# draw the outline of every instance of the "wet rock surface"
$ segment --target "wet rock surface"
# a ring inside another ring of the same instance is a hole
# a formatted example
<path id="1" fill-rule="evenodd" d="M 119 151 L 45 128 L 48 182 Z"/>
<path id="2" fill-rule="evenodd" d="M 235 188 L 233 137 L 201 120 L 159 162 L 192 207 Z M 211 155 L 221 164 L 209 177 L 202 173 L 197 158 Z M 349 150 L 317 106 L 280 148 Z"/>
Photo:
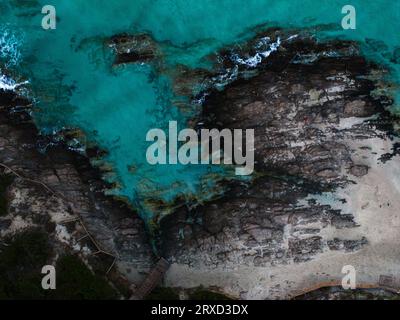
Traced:
<path id="1" fill-rule="evenodd" d="M 157 57 L 158 53 L 158 47 L 154 40 L 147 34 L 133 35 L 123 34 L 112 36 L 109 42 L 109 46 L 115 50 L 116 54 L 116 59 L 114 63 L 117 65 L 127 63 L 138 63 L 147 62 L 152 60 Z"/>

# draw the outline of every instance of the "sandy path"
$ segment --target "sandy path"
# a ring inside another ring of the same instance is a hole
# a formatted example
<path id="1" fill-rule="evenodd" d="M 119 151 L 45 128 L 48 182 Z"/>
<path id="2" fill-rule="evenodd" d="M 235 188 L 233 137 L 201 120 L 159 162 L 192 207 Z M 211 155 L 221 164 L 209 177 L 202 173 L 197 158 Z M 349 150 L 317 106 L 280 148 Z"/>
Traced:
<path id="1" fill-rule="evenodd" d="M 343 239 L 358 239 L 364 235 L 369 242 L 356 252 L 348 253 L 341 251 L 326 251 L 314 257 L 311 261 L 300 263 L 294 263 L 265 267 L 247 267 L 238 265 L 234 270 L 225 270 L 221 269 L 207 270 L 192 269 L 184 265 L 173 264 L 166 275 L 166 285 L 186 287 L 194 287 L 200 285 L 207 287 L 216 286 L 223 289 L 225 293 L 244 299 L 283 299 L 292 297 L 306 291 L 328 285 L 340 285 L 344 274 L 340 273 L 344 265 L 352 265 L 356 270 L 356 282 L 359 287 L 380 287 L 379 280 L 381 275 L 393 276 L 400 289 L 400 157 L 397 156 L 384 164 L 378 161 L 379 156 L 391 150 L 392 142 L 374 138 L 366 140 L 346 141 L 346 144 L 356 151 L 353 159 L 355 163 L 367 165 L 371 167 L 368 174 L 360 178 L 352 177 L 358 184 L 351 184 L 335 193 L 339 198 L 346 198 L 347 204 L 337 202 L 332 205 L 342 208 L 342 213 L 352 213 L 360 227 L 347 229 L 325 228 L 320 235 L 327 240 L 337 237 Z M 359 149 L 367 146 L 371 149 Z"/>

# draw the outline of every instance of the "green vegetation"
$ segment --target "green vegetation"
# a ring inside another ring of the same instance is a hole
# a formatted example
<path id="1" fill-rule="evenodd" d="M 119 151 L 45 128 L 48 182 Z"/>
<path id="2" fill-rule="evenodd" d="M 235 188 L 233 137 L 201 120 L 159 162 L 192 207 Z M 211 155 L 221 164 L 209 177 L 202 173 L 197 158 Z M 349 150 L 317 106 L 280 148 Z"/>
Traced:
<path id="1" fill-rule="evenodd" d="M 116 291 L 110 286 L 106 280 L 99 276 L 92 273 L 78 257 L 71 255 L 66 255 L 59 258 L 56 268 L 57 272 L 57 289 L 53 291 L 54 293 L 54 298 L 59 299 L 87 300 L 102 299 L 106 300 L 109 299 L 115 299 L 118 297 Z"/>
<path id="2" fill-rule="evenodd" d="M 222 294 L 208 290 L 204 289 L 203 287 L 199 287 L 189 295 L 189 299 L 192 300 L 232 300 L 232 299 Z"/>
<path id="3" fill-rule="evenodd" d="M 149 300 L 179 300 L 179 296 L 177 292 L 177 291 L 172 288 L 168 287 L 157 287 L 144 299 Z"/>
<path id="4" fill-rule="evenodd" d="M 4 174 L 0 175 L 0 216 L 8 215 L 7 214 L 8 201 L 6 193 L 8 186 L 12 183 L 13 179 L 14 178 L 10 175 L 7 175 Z"/>
<path id="5" fill-rule="evenodd" d="M 47 293 L 41 287 L 41 269 L 46 263 L 51 250 L 49 244 L 47 234 L 38 230 L 32 230 L 17 235 L 10 241 L 6 241 L 6 245 L 1 245 L 0 250 L 0 299 L 44 299 Z"/>
<path id="6" fill-rule="evenodd" d="M 92 273 L 78 257 L 71 255 L 65 255 L 59 258 L 56 265 L 56 290 L 43 290 L 41 286 L 41 281 L 43 276 L 41 272 L 42 267 L 47 264 L 52 255 L 48 234 L 42 230 L 32 229 L 16 235 L 11 239 L 7 239 L 4 244 L 0 246 L 0 299 L 72 299 L 76 300 L 83 299 L 116 299 L 118 296 L 115 290 L 110 286 L 106 280 L 99 276 Z"/>

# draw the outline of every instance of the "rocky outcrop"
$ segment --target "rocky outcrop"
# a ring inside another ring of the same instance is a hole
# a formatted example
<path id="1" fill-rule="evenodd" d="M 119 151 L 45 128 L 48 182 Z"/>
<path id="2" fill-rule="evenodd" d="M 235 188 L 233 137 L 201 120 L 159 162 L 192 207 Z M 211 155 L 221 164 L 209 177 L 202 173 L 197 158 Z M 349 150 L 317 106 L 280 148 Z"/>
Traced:
<path id="1" fill-rule="evenodd" d="M 112 36 L 109 42 L 109 46 L 115 51 L 116 55 L 116 59 L 114 63 L 117 65 L 127 63 L 137 63 L 148 62 L 154 59 L 159 55 L 159 51 L 158 47 L 156 43 L 150 36 L 146 34 L 133 35 L 123 34 Z"/>
<path id="2" fill-rule="evenodd" d="M 192 70 L 183 67 L 176 71 L 173 87 L 178 95 L 191 95 L 194 82 L 206 89 L 192 99 L 197 105 L 202 104 L 202 114 L 191 122 L 198 128 L 226 128 L 255 129 L 255 172 L 252 179 L 227 182 L 225 196 L 203 204 L 189 207 L 183 206 L 161 220 L 157 251 L 172 264 L 165 278 L 166 286 L 192 288 L 200 286 L 211 287 L 236 298 L 287 298 L 326 285 L 340 285 L 342 267 L 349 264 L 356 267 L 362 287 L 379 286 L 381 275 L 400 273 L 400 237 L 398 233 L 400 203 L 398 197 L 399 144 L 394 132 L 395 118 L 386 110 L 392 100 L 379 94 L 377 78 L 381 78 L 383 70 L 364 59 L 353 42 L 317 42 L 306 36 L 289 34 L 278 30 L 271 30 L 242 45 L 222 51 L 219 56 L 215 73 L 205 70 Z M 106 186 L 87 158 L 71 151 L 71 144 L 52 141 L 39 135 L 26 109 L 30 103 L 10 91 L 0 93 L 0 165 L 16 177 L 8 190 L 9 214 L 0 218 L 0 237 L 37 225 L 47 226 L 56 241 L 55 246 L 68 246 L 88 261 L 92 255 L 101 254 L 109 260 L 108 267 L 138 284 L 154 263 L 155 256 L 142 222 L 132 208 L 103 194 Z M 110 44 L 116 51 L 116 64 L 152 61 L 160 54 L 154 42 L 148 35 L 131 36 L 120 35 L 112 38 Z M 99 156 L 99 150 L 87 149 L 88 156 Z"/>
<path id="3" fill-rule="evenodd" d="M 98 171 L 91 166 L 88 158 L 69 150 L 67 145 L 60 143 L 54 146 L 48 138 L 40 136 L 28 113 L 29 102 L 18 97 L 13 91 L 0 91 L 0 164 L 2 171 L 15 177 L 8 189 L 8 214 L 0 218 L 0 236 L 5 237 L 35 226 L 45 227 L 55 239 L 54 247 L 66 247 L 78 254 L 85 260 L 89 261 L 93 255 L 101 256 L 106 266 L 104 272 L 114 271 L 118 276 L 128 277 L 131 283 L 140 283 L 153 264 L 154 255 L 142 221 L 134 211 L 125 204 L 110 197 L 105 196 L 103 192 L 106 187 Z M 45 153 L 38 152 L 45 148 Z"/>
<path id="4" fill-rule="evenodd" d="M 381 103 L 373 99 L 370 94 L 374 87 L 372 81 L 365 79 L 371 68 L 363 58 L 354 54 L 355 45 L 351 43 L 342 44 L 340 57 L 324 57 L 309 63 L 302 63 L 297 48 L 301 47 L 304 55 L 312 54 L 317 57 L 332 48 L 332 44 L 324 45 L 298 39 L 288 42 L 267 62 L 258 67 L 259 74 L 249 80 L 237 80 L 221 92 L 214 92 L 207 97 L 203 107 L 202 124 L 208 128 L 255 129 L 255 149 L 257 177 L 248 185 L 232 185 L 225 198 L 191 211 L 183 210 L 163 220 L 163 246 L 168 255 L 179 261 L 193 262 L 194 257 L 199 256 L 198 261 L 211 266 L 240 257 L 242 263 L 249 265 L 265 265 L 269 263 L 286 263 L 290 261 L 303 261 L 333 246 L 319 236 L 321 229 L 328 227 L 341 228 L 355 228 L 356 224 L 351 217 L 327 205 L 321 205 L 311 199 L 302 204 L 298 203 L 310 194 L 330 191 L 351 180 L 350 175 L 359 176 L 366 174 L 366 167 L 352 162 L 352 152 L 346 140 L 356 139 L 361 133 L 366 137 L 376 137 L 376 132 L 366 121 L 347 129 L 340 123 L 351 117 L 365 118 L 382 109 Z M 190 224 L 184 223 L 177 225 L 175 221 L 202 221 Z M 176 246 L 176 241 L 180 241 L 180 246 Z"/>
<path id="5" fill-rule="evenodd" d="M 331 287 L 327 288 L 324 288 L 296 297 L 296 300 L 398 300 L 398 294 L 394 292 L 383 289 L 363 289 L 349 290 L 345 290 L 340 287 Z"/>
<path id="6" fill-rule="evenodd" d="M 319 273 L 326 274 L 328 278 L 340 278 L 340 261 L 345 260 L 349 252 L 367 256 L 368 247 L 377 241 L 373 228 L 379 228 L 372 219 L 376 212 L 369 211 L 367 203 L 354 207 L 360 192 L 353 186 L 365 184 L 371 172 L 382 171 L 379 156 L 394 148 L 392 137 L 394 119 L 385 111 L 391 99 L 373 94 L 378 85 L 371 76 L 382 72 L 359 54 L 356 44 L 351 42 L 336 42 L 320 43 L 302 36 L 290 37 L 279 31 L 273 31 L 266 35 L 262 35 L 239 52 L 222 53 L 222 62 L 231 70 L 237 65 L 235 79 L 226 85 L 224 90 L 213 90 L 206 93 L 199 128 L 255 129 L 255 167 L 257 172 L 251 182 L 233 183 L 224 197 L 194 209 L 183 208 L 161 220 L 161 244 L 163 255 L 175 264 L 176 270 L 170 270 L 168 282 L 191 286 L 198 284 L 222 285 L 226 292 L 245 298 L 257 298 L 286 297 L 303 286 L 305 279 L 325 279 Z M 400 205 L 398 197 L 390 198 L 391 211 L 380 212 L 390 220 Z M 263 289 L 251 285 L 262 270 L 272 276 L 269 280 L 261 281 Z M 263 39 L 267 39 L 268 59 L 253 50 Z M 385 183 L 375 181 L 377 187 L 391 184 L 393 165 L 385 174 Z M 273 267 L 285 266 L 297 275 L 286 277 Z M 400 239 L 390 230 L 391 239 L 385 239 L 390 246 L 397 244 Z M 366 278 L 377 272 L 385 272 L 386 266 L 382 263 L 381 269 L 375 268 Z M 212 279 L 205 279 L 207 272 L 213 273 Z M 254 278 L 248 275 L 251 269 L 255 272 Z M 332 276 L 333 265 L 339 270 Z M 331 260 L 334 255 L 338 257 L 333 264 Z M 279 48 L 270 50 L 278 42 Z M 381 123 L 389 124 L 383 130 Z M 320 269 L 309 266 L 318 264 Z M 231 270 L 236 276 L 227 275 Z M 284 278 L 287 286 L 281 285 Z M 273 277 L 282 281 L 271 281 Z"/>

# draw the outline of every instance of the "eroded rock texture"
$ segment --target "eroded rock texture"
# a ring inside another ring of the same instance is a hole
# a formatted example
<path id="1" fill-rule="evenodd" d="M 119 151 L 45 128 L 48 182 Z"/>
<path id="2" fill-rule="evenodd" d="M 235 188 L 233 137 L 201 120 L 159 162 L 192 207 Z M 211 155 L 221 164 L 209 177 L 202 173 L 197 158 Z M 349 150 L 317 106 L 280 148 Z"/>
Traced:
<path id="1" fill-rule="evenodd" d="M 391 103 L 390 99 L 372 94 L 377 87 L 372 76 L 382 71 L 370 64 L 360 54 L 354 42 L 336 42 L 320 43 L 302 36 L 281 41 L 280 48 L 254 68 L 239 66 L 236 79 L 222 91 L 214 90 L 206 97 L 201 121 L 208 128 L 255 129 L 255 142 L 256 172 L 251 183 L 234 183 L 223 198 L 191 210 L 183 208 L 162 220 L 162 252 L 170 261 L 193 270 L 237 269 L 243 267 L 264 267 L 305 262 L 330 251 L 357 252 L 370 242 L 369 235 L 356 232 L 358 225 L 353 212 L 340 208 L 341 203 L 345 207 L 347 200 L 336 195 L 335 190 L 357 183 L 358 179 L 368 174 L 371 165 L 378 166 L 377 153 L 369 146 L 371 141 L 384 144 L 389 151 L 394 146 L 390 139 L 393 120 L 388 115 L 384 108 Z M 223 55 L 225 66 L 234 69 L 230 52 Z M 254 52 L 242 50 L 241 55 L 248 58 L 254 56 Z M 271 36 L 271 42 L 282 36 L 276 33 Z M 336 233 L 346 235 L 337 238 Z M 171 281 L 176 278 L 171 273 Z"/>
<path id="2" fill-rule="evenodd" d="M 115 50 L 116 56 L 115 64 L 131 63 L 135 63 L 146 62 L 153 60 L 159 54 L 157 45 L 153 39 L 149 35 L 145 34 L 135 35 L 122 34 L 113 36 L 110 40 L 109 46 Z"/>
<path id="3" fill-rule="evenodd" d="M 140 283 L 142 277 L 153 264 L 153 252 L 142 221 L 132 210 L 122 203 L 103 195 L 105 186 L 96 170 L 91 167 L 88 159 L 68 150 L 66 145 L 52 146 L 48 138 L 40 137 L 26 110 L 29 102 L 16 96 L 13 92 L 0 91 L 0 155 L 1 171 L 15 178 L 8 188 L 8 214 L 0 218 L 0 238 L 14 234 L 33 227 L 44 227 L 53 237 L 55 247 L 65 247 L 80 255 L 85 261 L 94 255 L 99 255 L 106 259 L 106 272 L 115 258 L 114 271 L 118 265 L 123 269 L 122 273 L 132 277 L 132 281 Z M 46 153 L 38 152 L 46 146 Z M 129 268 L 131 273 L 124 269 Z"/>
<path id="4" fill-rule="evenodd" d="M 197 207 L 182 207 L 161 220 L 157 252 L 173 264 L 164 282 L 171 287 L 193 288 L 200 285 L 217 288 L 233 297 L 244 298 L 276 298 L 291 297 L 325 283 L 332 285 L 340 284 L 342 265 L 351 263 L 360 271 L 358 276 L 369 288 L 371 283 L 378 284 L 381 275 L 399 274 L 400 238 L 398 231 L 400 219 L 396 214 L 400 209 L 398 177 L 400 173 L 398 140 L 394 134 L 394 119 L 386 109 L 391 103 L 377 79 L 381 79 L 384 71 L 366 61 L 352 42 L 333 42 L 319 43 L 305 36 L 291 36 L 275 30 L 261 35 L 247 44 L 220 52 L 216 72 L 178 68 L 172 76 L 175 94 L 187 96 L 192 92 L 194 84 L 199 84 L 207 90 L 192 100 L 203 103 L 201 115 L 191 123 L 207 128 L 255 129 L 256 171 L 250 181 L 230 181 L 224 197 Z M 28 103 L 11 92 L 0 92 L 0 162 L 26 178 L 16 177 L 9 189 L 9 214 L 0 218 L 0 237 L 6 236 L 34 225 L 48 226 L 56 242 L 55 246 L 66 246 L 86 257 L 93 255 L 98 249 L 87 235 L 87 230 L 99 246 L 113 257 L 119 270 L 138 284 L 154 263 L 154 254 L 142 222 L 135 213 L 120 202 L 104 196 L 103 192 L 106 187 L 86 158 L 67 151 L 67 146 L 60 143 L 55 146 L 38 135 L 25 108 Z M 118 35 L 110 41 L 117 54 L 116 64 L 155 61 L 160 51 L 150 36 Z M 38 181 L 51 188 L 50 192 Z"/>

